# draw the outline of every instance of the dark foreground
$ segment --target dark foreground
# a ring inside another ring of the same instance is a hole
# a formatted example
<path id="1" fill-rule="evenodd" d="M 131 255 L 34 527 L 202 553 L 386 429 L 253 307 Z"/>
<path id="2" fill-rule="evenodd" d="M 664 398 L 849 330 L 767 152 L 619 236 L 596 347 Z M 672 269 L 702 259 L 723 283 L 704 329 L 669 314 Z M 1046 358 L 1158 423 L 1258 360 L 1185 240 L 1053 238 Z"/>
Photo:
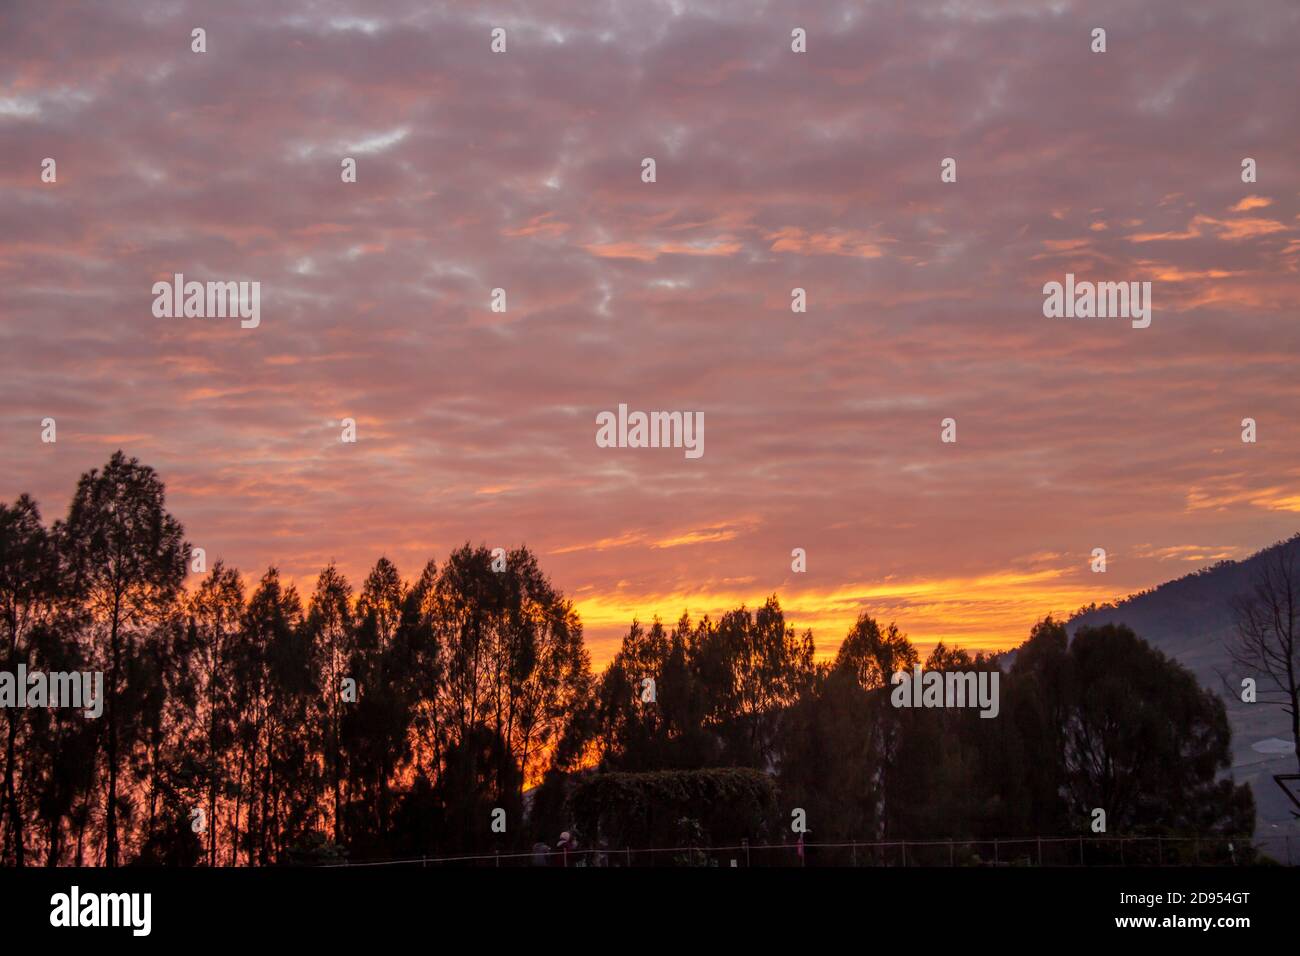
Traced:
<path id="1" fill-rule="evenodd" d="M 350 867 L 250 869 L 37 869 L 0 871 L 0 909 L 9 941 L 39 937 L 76 946 L 103 941 L 126 947 L 249 941 L 295 947 L 356 941 L 387 945 L 416 937 L 435 947 L 457 944 L 499 948 L 548 944 L 593 951 L 639 941 L 649 948 L 708 942 L 737 946 L 815 945 L 848 934 L 865 942 L 984 943 L 1131 935 L 1183 943 L 1194 935 L 1220 942 L 1255 934 L 1283 940 L 1295 931 L 1296 870 L 1283 867 L 1193 868 L 657 868 L 479 869 Z M 130 918 L 142 916 L 144 893 L 148 893 L 148 936 L 136 935 Z M 94 922 L 99 915 L 118 926 L 52 926 L 50 922 Z M 68 919 L 74 899 L 79 919 Z"/>

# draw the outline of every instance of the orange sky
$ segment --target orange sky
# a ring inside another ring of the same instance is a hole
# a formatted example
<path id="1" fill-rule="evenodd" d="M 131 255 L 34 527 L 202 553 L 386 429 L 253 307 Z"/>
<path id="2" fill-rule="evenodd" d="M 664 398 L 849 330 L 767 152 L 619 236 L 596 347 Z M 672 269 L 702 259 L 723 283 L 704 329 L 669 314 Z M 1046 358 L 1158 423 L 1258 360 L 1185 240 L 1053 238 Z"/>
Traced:
<path id="1" fill-rule="evenodd" d="M 607 660 L 633 616 L 716 613 L 773 594 L 829 655 L 861 609 L 897 623 L 918 642 L 1011 647 L 1044 615 L 1127 594 L 1288 536 L 1300 527 L 1300 114 L 1295 4 L 1268 0 L 1242 7 L 1202 2 L 774 5 L 758 20 L 744 2 L 440 5 L 401 0 L 358 15 L 353 4 L 235 1 L 204 11 L 208 53 L 189 52 L 193 11 L 118 4 L 8 10 L 0 52 L 0 498 L 34 493 L 50 520 L 62 514 L 78 475 L 120 448 L 159 469 L 189 540 L 254 577 L 272 562 L 304 588 L 334 558 L 357 585 L 382 553 L 410 577 L 463 542 L 529 547 L 580 611 L 596 663 Z M 152 282 L 179 272 L 192 279 L 260 281 L 262 322 L 152 316 Z M 1151 281 L 1154 321 L 1044 319 L 1042 286 L 1069 273 L 1085 281 Z M 704 413 L 707 450 L 598 448 L 595 416 L 619 406 Z M 808 54 L 791 54 L 785 21 L 808 30 Z M 508 53 L 489 51 L 491 26 L 508 29 Z M 1090 30 L 1108 28 L 1109 52 L 1090 53 Z M 1093 547 L 1109 552 L 1105 575 L 1088 570 Z M 357 159 L 357 182 L 341 182 L 341 157 Z M 43 418 L 57 419 L 57 444 L 40 442 Z M 957 159 L 957 182 L 940 182 L 942 158 Z M 1258 182 L 1242 183 L 1240 161 L 1257 159 Z M 343 418 L 357 421 L 357 443 L 339 442 Z M 791 313 L 791 289 L 806 290 L 808 312 Z M 641 182 L 642 158 L 657 159 L 657 182 Z M 1240 442 L 1245 417 L 1258 422 L 1258 443 Z M 807 573 L 790 571 L 794 547 L 807 549 Z M 40 181 L 44 157 L 58 160 L 57 182 Z M 946 417 L 957 419 L 957 443 L 939 441 Z M 507 312 L 490 311 L 494 288 L 507 290 Z"/>

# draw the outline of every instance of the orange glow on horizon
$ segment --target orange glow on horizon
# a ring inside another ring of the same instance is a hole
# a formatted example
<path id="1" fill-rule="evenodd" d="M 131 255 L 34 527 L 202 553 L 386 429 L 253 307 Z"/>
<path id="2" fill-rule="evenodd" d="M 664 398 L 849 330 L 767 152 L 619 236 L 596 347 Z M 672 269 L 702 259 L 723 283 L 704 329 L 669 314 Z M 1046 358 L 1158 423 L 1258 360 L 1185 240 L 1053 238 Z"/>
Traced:
<path id="1" fill-rule="evenodd" d="M 1117 597 L 1113 589 L 1080 581 L 1074 572 L 1051 569 L 1032 571 L 1008 571 L 976 576 L 933 579 L 894 580 L 826 589 L 775 588 L 786 619 L 798 632 L 813 630 L 817 660 L 831 659 L 861 612 L 869 613 L 881 623 L 896 622 L 923 653 L 939 642 L 971 650 L 996 651 L 1011 649 L 1026 639 L 1033 624 L 1049 614 L 1062 617 L 1093 601 L 1100 603 Z M 714 618 L 743 604 L 751 609 L 761 605 L 772 590 L 699 590 L 662 594 L 617 593 L 576 597 L 573 602 L 582 620 L 594 667 L 601 668 L 614 656 L 620 638 L 634 619 L 648 624 L 656 615 L 670 628 L 685 610 L 694 622 L 706 615 Z"/>

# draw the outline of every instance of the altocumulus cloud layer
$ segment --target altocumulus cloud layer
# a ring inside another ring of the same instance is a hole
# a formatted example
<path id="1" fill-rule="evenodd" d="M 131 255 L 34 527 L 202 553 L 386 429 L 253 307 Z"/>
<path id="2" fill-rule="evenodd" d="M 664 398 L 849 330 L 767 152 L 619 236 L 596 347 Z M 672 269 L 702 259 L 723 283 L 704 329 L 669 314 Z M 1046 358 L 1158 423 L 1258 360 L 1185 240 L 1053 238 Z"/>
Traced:
<path id="1" fill-rule="evenodd" d="M 1040 615 L 1129 591 L 1267 544 L 1300 526 L 1300 333 L 1295 314 L 1300 256 L 1299 9 L 1292 3 L 664 3 L 20 3 L 0 12 L 0 495 L 32 491 L 51 519 L 62 512 L 77 476 L 120 447 L 159 468 L 190 540 L 252 574 L 271 562 L 306 582 L 332 557 L 356 578 L 383 552 L 408 574 L 464 541 L 530 545 L 582 613 L 599 662 L 633 615 L 700 613 L 779 591 L 796 624 L 814 626 L 827 652 L 860 608 L 898 619 L 917 640 L 1008 646 Z M 1070 272 L 1087 279 L 1153 282 L 1153 326 L 1043 318 L 1041 286 Z M 707 419 L 706 455 L 595 447 L 595 414 L 624 402 L 633 408 L 701 410 Z M 237 321 L 153 318 L 151 284 L 172 275 L 262 282 L 261 327 L 242 331 Z M 1092 547 L 1110 552 L 1106 576 L 1087 572 Z M 357 419 L 359 443 L 339 443 L 341 418 Z M 941 158 L 957 158 L 958 183 L 939 183 Z M 1258 420 L 1259 444 L 1240 443 L 1240 420 Z M 808 30 L 808 54 L 790 53 L 791 28 Z M 340 182 L 341 157 L 358 159 L 358 183 Z M 958 420 L 958 444 L 939 443 L 943 417 Z M 808 549 L 808 573 L 790 573 L 791 548 Z M 58 159 L 58 183 L 39 182 L 42 158 Z M 57 418 L 58 444 L 38 440 L 44 416 Z M 807 289 L 808 313 L 791 314 L 791 288 Z M 1257 159 L 1259 183 L 1241 183 L 1240 160 Z M 190 52 L 190 29 L 207 29 L 208 53 Z M 1089 52 L 1094 26 L 1107 28 L 1108 53 Z M 495 26 L 508 30 L 508 53 L 489 52 Z M 507 289 L 508 313 L 488 309 L 493 287 Z M 658 160 L 658 182 L 640 182 L 644 156 Z"/>

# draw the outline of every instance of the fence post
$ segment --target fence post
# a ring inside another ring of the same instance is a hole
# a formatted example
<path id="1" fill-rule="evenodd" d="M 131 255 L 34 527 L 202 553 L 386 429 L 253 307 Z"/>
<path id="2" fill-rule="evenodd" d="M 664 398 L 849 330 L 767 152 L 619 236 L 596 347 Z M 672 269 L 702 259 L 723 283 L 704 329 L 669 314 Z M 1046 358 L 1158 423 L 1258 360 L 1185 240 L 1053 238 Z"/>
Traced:
<path id="1" fill-rule="evenodd" d="M 495 867 L 498 868 L 500 867 L 500 853 L 499 849 L 495 849 Z"/>
<path id="2" fill-rule="evenodd" d="M 955 849 L 953 841 L 950 838 L 949 842 L 950 856 L 950 867 L 955 867 Z"/>
<path id="3" fill-rule="evenodd" d="M 1080 866 L 1084 866 L 1084 858 L 1083 841 L 1081 835 L 1079 838 L 1079 852 Z"/>
<path id="4" fill-rule="evenodd" d="M 852 865 L 855 869 L 857 867 L 856 856 L 856 839 L 852 843 L 851 857 Z M 1288 852 L 1288 863 L 1289 861 L 1289 850 Z"/>
<path id="5" fill-rule="evenodd" d="M 751 865 L 750 856 L 750 847 L 748 838 L 746 837 L 741 840 L 745 851 L 746 866 L 748 869 Z"/>
<path id="6" fill-rule="evenodd" d="M 902 864 L 905 869 L 907 865 L 906 842 L 905 840 L 900 843 L 902 851 Z"/>
<path id="7" fill-rule="evenodd" d="M 1038 865 L 1041 869 L 1042 866 L 1042 838 L 1038 836 L 1037 841 Z"/>
<path id="8" fill-rule="evenodd" d="M 627 864 L 629 868 L 632 866 L 632 853 L 630 845 L 626 848 L 627 860 Z"/>
<path id="9" fill-rule="evenodd" d="M 422 855 L 422 868 L 427 868 L 427 855 Z"/>
<path id="10" fill-rule="evenodd" d="M 996 837 L 993 842 L 994 842 L 995 854 L 995 867 L 1000 865 L 1000 854 L 999 841 Z"/>

